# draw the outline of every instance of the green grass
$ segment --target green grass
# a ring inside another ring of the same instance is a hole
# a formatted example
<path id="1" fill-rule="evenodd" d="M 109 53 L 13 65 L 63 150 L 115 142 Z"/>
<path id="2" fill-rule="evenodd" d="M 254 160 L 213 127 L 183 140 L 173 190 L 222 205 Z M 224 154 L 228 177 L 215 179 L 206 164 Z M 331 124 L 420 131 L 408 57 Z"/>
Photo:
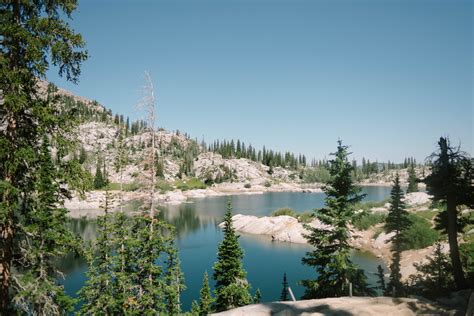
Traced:
<path id="1" fill-rule="evenodd" d="M 355 209 L 358 210 L 362 209 L 362 210 L 366 211 L 370 211 L 371 208 L 379 207 L 383 207 L 388 201 L 389 203 L 389 199 L 387 199 L 380 201 L 376 202 L 374 201 L 364 202 L 360 202 L 355 205 Z"/>
<path id="2" fill-rule="evenodd" d="M 207 185 L 203 182 L 200 180 L 196 178 L 191 178 L 187 180 L 177 180 L 175 183 L 175 187 L 183 191 L 198 189 L 206 189 Z"/>
<path id="3" fill-rule="evenodd" d="M 432 221 L 435 216 L 439 213 L 439 211 L 427 210 L 423 211 L 416 211 L 416 213 L 415 214 L 420 217 L 424 218 L 430 221 Z"/>

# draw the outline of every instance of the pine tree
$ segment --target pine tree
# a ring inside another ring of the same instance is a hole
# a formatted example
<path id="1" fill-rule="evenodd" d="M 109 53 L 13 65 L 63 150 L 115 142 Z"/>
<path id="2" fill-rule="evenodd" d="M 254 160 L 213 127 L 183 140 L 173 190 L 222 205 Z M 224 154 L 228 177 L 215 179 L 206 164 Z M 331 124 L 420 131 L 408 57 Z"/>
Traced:
<path id="1" fill-rule="evenodd" d="M 385 279 L 384 270 L 381 265 L 378 265 L 377 270 L 377 274 L 378 279 L 377 281 L 378 287 L 385 295 L 386 289 Z"/>
<path id="2" fill-rule="evenodd" d="M 386 217 L 384 228 L 387 234 L 392 232 L 395 234 L 386 242 L 391 242 L 392 262 L 390 266 L 390 280 L 387 286 L 387 290 L 386 295 L 394 292 L 395 296 L 400 296 L 404 294 L 404 289 L 401 280 L 400 265 L 402 246 L 406 241 L 405 232 L 409 229 L 411 222 L 408 216 L 409 215 L 405 208 L 404 197 L 403 191 L 400 186 L 399 175 L 397 174 L 394 180 L 394 184 L 391 193 L 390 207 L 387 218 Z"/>
<path id="3" fill-rule="evenodd" d="M 435 298 L 445 296 L 451 292 L 456 287 L 453 278 L 453 269 L 450 260 L 447 255 L 443 252 L 441 242 L 436 242 L 432 256 L 427 257 L 428 261 L 425 263 L 415 263 L 414 265 L 418 273 L 409 277 L 409 288 L 412 293 L 416 295 L 422 295 L 429 298 Z"/>
<path id="4" fill-rule="evenodd" d="M 44 136 L 42 141 L 40 155 L 38 160 L 39 168 L 35 176 L 34 188 L 35 192 L 27 196 L 25 203 L 31 206 L 29 220 L 23 228 L 28 237 L 20 243 L 21 247 L 27 251 L 26 262 L 28 269 L 19 271 L 15 283 L 23 289 L 17 293 L 12 300 L 18 309 L 27 312 L 35 313 L 40 315 L 54 314 L 60 311 L 70 311 L 73 305 L 73 300 L 65 294 L 63 286 L 58 284 L 55 273 L 54 259 L 63 255 L 74 245 L 72 236 L 65 226 L 67 210 L 61 205 L 57 205 L 58 201 L 57 195 L 59 190 L 58 174 L 51 157 L 48 138 Z"/>
<path id="5" fill-rule="evenodd" d="M 94 188 L 97 189 L 101 189 L 105 186 L 105 182 L 103 174 L 101 168 L 100 164 L 100 160 L 98 160 L 96 167 L 96 171 L 94 179 Z"/>
<path id="6" fill-rule="evenodd" d="M 214 271 L 213 277 L 216 282 L 215 289 L 215 307 L 216 311 L 221 311 L 249 304 L 252 300 L 249 290 L 249 285 L 246 279 L 246 273 L 242 266 L 242 261 L 244 253 L 238 242 L 239 237 L 236 233 L 232 225 L 232 217 L 231 213 L 232 207 L 229 200 L 227 206 L 227 211 L 224 218 L 224 239 L 219 245 L 218 249 L 217 260 L 213 267 Z"/>
<path id="7" fill-rule="evenodd" d="M 196 315 L 201 315 L 200 310 L 199 303 L 195 300 L 193 300 L 191 305 L 191 309 L 190 314 L 194 316 L 194 315 L 198 316 Z"/>
<path id="8" fill-rule="evenodd" d="M 81 146 L 79 158 L 79 163 L 82 164 L 87 160 L 87 153 L 84 147 Z"/>
<path id="9" fill-rule="evenodd" d="M 308 252 L 302 260 L 303 264 L 314 267 L 317 273 L 316 280 L 308 279 L 300 282 L 305 288 L 304 299 L 345 296 L 349 290 L 349 282 L 353 283 L 353 294 L 358 295 L 374 295 L 374 290 L 368 287 L 364 271 L 350 260 L 350 253 L 351 247 L 349 243 L 350 235 L 349 224 L 355 215 L 354 204 L 362 200 L 364 195 L 360 194 L 360 189 L 355 186 L 351 177 L 353 165 L 348 161 L 348 148 L 339 139 L 337 152 L 332 154 L 335 158 L 330 161 L 330 170 L 331 178 L 323 189 L 326 195 L 325 201 L 326 207 L 316 211 L 315 216 L 323 225 L 319 227 L 305 226 L 310 233 L 306 236 L 308 243 L 317 249 Z"/>
<path id="10" fill-rule="evenodd" d="M 204 274 L 202 287 L 200 291 L 199 308 L 199 314 L 202 315 L 207 315 L 213 312 L 213 310 L 212 305 L 214 301 L 211 294 L 211 290 L 209 286 L 208 275 L 207 270 Z"/>
<path id="11" fill-rule="evenodd" d="M 98 234 L 95 245 L 86 246 L 86 256 L 89 267 L 87 274 L 88 279 L 85 286 L 81 290 L 79 296 L 84 303 L 81 308 L 81 313 L 87 315 L 96 314 L 113 315 L 119 313 L 121 309 L 120 301 L 117 301 L 114 280 L 114 261 L 112 256 L 114 249 L 112 241 L 113 230 L 112 229 L 111 216 L 109 212 L 110 207 L 113 198 L 106 186 L 105 195 L 102 207 L 104 210 L 104 215 L 97 218 L 97 230 Z"/>
<path id="12" fill-rule="evenodd" d="M 431 154 L 431 174 L 424 179 L 429 194 L 433 196 L 433 201 L 446 204 L 446 211 L 440 213 L 438 218 L 445 219 L 440 227 L 447 231 L 454 278 L 458 289 L 463 289 L 468 287 L 464 274 L 460 258 L 459 247 L 457 238 L 460 228 L 458 206 L 463 205 L 474 208 L 474 187 L 472 184 L 474 180 L 472 162 L 467 153 L 462 152 L 459 148 L 455 148 L 450 145 L 449 139 L 441 137 L 439 141 L 439 152 Z"/>
<path id="13" fill-rule="evenodd" d="M 418 182 L 414 166 L 414 164 L 411 164 L 409 169 L 408 170 L 408 184 L 407 193 L 416 192 L 418 192 Z"/>
<path id="14" fill-rule="evenodd" d="M 184 282 L 184 278 L 183 274 L 180 269 L 180 261 L 177 252 L 176 248 L 173 241 L 171 241 L 169 246 L 166 251 L 167 258 L 166 262 L 165 283 L 165 291 L 166 311 L 168 315 L 176 315 L 180 314 L 181 310 L 180 296 L 182 292 L 186 289 Z"/>
<path id="15" fill-rule="evenodd" d="M 288 301 L 290 300 L 289 295 L 288 287 L 289 287 L 287 280 L 287 276 L 285 271 L 283 278 L 283 282 L 282 284 L 283 286 L 282 291 L 280 297 L 280 301 Z"/>
<path id="16" fill-rule="evenodd" d="M 48 87 L 47 95 L 41 98 L 37 79 L 45 79 L 50 62 L 55 62 L 60 75 L 73 82 L 77 82 L 81 64 L 87 57 L 87 52 L 83 51 L 84 43 L 80 34 L 76 34 L 64 20 L 70 17 L 76 6 L 76 1 L 72 0 L 65 4 L 61 1 L 54 0 L 50 1 L 39 0 L 34 2 L 26 1 L 2 1 L 0 13 L 1 54 L 0 63 L 1 74 L 0 79 L 1 94 L 0 113 L 2 120 L 2 127 L 0 131 L 0 233 L 0 310 L 0 314 L 13 314 L 36 313 L 35 304 L 43 305 L 42 297 L 30 296 L 28 306 L 18 306 L 12 298 L 21 293 L 25 284 L 14 283 L 15 274 L 21 273 L 29 263 L 27 255 L 38 251 L 38 244 L 27 244 L 28 248 L 24 248 L 28 236 L 27 231 L 31 230 L 30 223 L 36 222 L 33 204 L 24 203 L 29 197 L 37 194 L 35 187 L 36 175 L 40 167 L 41 143 L 45 134 L 55 144 L 58 154 L 62 158 L 66 148 L 70 149 L 71 141 L 64 137 L 76 124 L 71 109 L 60 107 L 58 96 L 52 92 L 52 86 Z M 64 187 L 55 186 L 54 198 L 59 206 L 66 193 Z M 62 160 L 59 165 L 58 176 L 62 182 L 68 183 L 64 169 L 68 164 Z M 46 282 L 36 284 L 46 289 L 51 283 L 45 278 L 31 281 Z M 48 233 L 54 235 L 63 229 L 61 224 Z M 54 221 L 48 212 L 41 221 Z M 58 233 L 56 242 L 61 243 L 62 234 Z M 51 288 L 50 295 L 57 290 Z"/>
<path id="17" fill-rule="evenodd" d="M 260 303 L 261 301 L 261 292 L 259 288 L 257 288 L 255 295 L 253 299 L 253 303 L 256 304 Z"/>

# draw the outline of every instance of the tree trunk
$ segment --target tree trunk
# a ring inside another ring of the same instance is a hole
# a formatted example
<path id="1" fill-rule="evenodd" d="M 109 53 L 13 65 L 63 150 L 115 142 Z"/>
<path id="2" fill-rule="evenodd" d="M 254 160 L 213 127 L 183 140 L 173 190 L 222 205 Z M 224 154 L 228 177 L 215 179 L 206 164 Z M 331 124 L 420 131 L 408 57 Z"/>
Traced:
<path id="1" fill-rule="evenodd" d="M 447 231 L 448 235 L 448 240 L 450 248 L 450 256 L 452 264 L 453 270 L 453 274 L 456 285 L 458 290 L 467 288 L 467 284 L 464 275 L 460 258 L 459 248 L 457 238 L 457 210 L 455 201 L 452 196 L 448 196 L 447 203 L 447 207 L 448 227 Z"/>
<path id="2" fill-rule="evenodd" d="M 11 216 L 7 220 L 5 224 L 0 227 L 1 233 L 2 250 L 2 254 L 0 266 L 1 277 L 0 292 L 0 315 L 7 315 L 9 311 L 7 311 L 9 303 L 9 290 L 11 271 L 12 250 L 13 242 L 13 222 Z"/>

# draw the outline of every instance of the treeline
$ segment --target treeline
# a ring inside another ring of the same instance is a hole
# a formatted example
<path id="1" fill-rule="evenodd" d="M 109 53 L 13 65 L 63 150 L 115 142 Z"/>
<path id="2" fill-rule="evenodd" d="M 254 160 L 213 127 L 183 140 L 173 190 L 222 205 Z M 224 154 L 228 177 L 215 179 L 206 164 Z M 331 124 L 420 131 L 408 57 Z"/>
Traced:
<path id="1" fill-rule="evenodd" d="M 107 109 L 94 100 L 91 104 L 87 104 L 68 95 L 61 95 L 59 100 L 60 103 L 64 105 L 66 109 L 73 109 L 77 119 L 82 123 L 89 122 L 101 122 L 109 124 L 114 124 L 120 128 L 123 129 L 126 137 L 130 135 L 137 135 L 147 128 L 147 123 L 143 120 L 139 120 L 131 121 L 129 117 L 125 117 L 121 114 L 113 114 L 111 109 Z"/>
<path id="2" fill-rule="evenodd" d="M 217 140 L 206 146 L 206 144 L 202 142 L 202 146 L 208 150 L 208 151 L 220 154 L 224 159 L 237 158 L 245 158 L 253 161 L 258 162 L 270 167 L 280 167 L 297 170 L 299 166 L 306 166 L 307 160 L 305 156 L 300 154 L 296 155 L 290 152 L 284 152 L 284 153 L 268 149 L 264 145 L 261 150 L 258 150 L 251 145 L 246 146 L 244 142 L 241 142 L 238 138 L 237 142 L 233 140 L 229 141 L 225 140 L 221 141 Z"/>

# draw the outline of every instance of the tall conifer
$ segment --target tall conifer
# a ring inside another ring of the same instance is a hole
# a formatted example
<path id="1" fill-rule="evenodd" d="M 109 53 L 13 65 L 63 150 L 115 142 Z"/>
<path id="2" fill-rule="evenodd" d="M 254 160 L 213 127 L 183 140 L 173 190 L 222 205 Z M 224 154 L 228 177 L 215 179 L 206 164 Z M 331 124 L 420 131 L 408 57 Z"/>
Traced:
<path id="1" fill-rule="evenodd" d="M 374 291 L 368 287 L 364 271 L 351 261 L 350 254 L 352 248 L 348 242 L 351 236 L 349 225 L 355 214 L 354 204 L 362 200 L 364 196 L 354 184 L 351 175 L 353 171 L 353 166 L 348 160 L 349 153 L 348 148 L 339 139 L 337 152 L 332 154 L 335 158 L 329 161 L 331 178 L 323 189 L 326 195 L 324 208 L 315 211 L 315 216 L 323 225 L 315 227 L 305 225 L 309 232 L 306 237 L 310 245 L 314 246 L 315 250 L 308 252 L 302 260 L 303 264 L 308 265 L 315 268 L 317 274 L 316 279 L 308 279 L 301 282 L 305 288 L 304 299 L 327 297 L 347 296 L 349 292 L 349 282 L 353 285 L 353 294 L 358 295 L 373 295 Z"/>
<path id="2" fill-rule="evenodd" d="M 400 265 L 402 246 L 406 241 L 405 232 L 409 229 L 411 222 L 408 216 L 409 215 L 405 208 L 404 197 L 404 193 L 400 186 L 399 175 L 397 174 L 394 180 L 394 184 L 391 191 L 391 195 L 390 208 L 385 223 L 384 228 L 387 233 L 395 233 L 387 242 L 392 242 L 391 250 L 392 254 L 392 262 L 390 266 L 390 272 L 389 283 L 387 284 L 386 293 L 391 295 L 400 296 L 404 294 L 403 285 L 401 281 Z"/>
<path id="3" fill-rule="evenodd" d="M 244 256 L 243 250 L 240 246 L 238 240 L 239 236 L 236 233 L 232 225 L 232 217 L 231 213 L 232 207 L 229 200 L 227 206 L 227 211 L 224 218 L 224 240 L 219 244 L 217 257 L 217 261 L 214 265 L 214 272 L 213 277 L 216 282 L 215 289 L 216 296 L 215 303 L 215 307 L 217 311 L 221 311 L 249 304 L 252 300 L 249 290 L 250 287 L 246 278 L 246 273 L 242 266 L 242 260 Z"/>

